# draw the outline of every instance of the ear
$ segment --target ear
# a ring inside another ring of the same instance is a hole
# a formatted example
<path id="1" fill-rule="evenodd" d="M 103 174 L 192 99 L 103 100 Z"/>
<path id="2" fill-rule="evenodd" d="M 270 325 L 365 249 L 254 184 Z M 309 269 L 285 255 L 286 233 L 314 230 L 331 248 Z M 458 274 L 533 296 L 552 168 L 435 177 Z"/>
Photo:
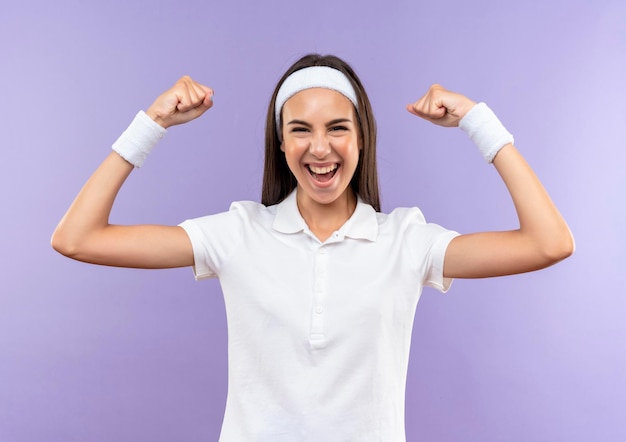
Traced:
<path id="1" fill-rule="evenodd" d="M 280 148 L 280 149 L 283 153 L 285 152 L 284 143 L 285 142 L 281 141 Z"/>

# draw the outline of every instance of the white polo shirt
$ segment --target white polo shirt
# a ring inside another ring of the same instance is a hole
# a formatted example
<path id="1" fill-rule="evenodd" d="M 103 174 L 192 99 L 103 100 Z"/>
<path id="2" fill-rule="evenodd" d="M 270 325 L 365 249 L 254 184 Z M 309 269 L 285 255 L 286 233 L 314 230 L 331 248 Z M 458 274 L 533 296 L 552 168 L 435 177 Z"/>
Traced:
<path id="1" fill-rule="evenodd" d="M 311 233 L 297 208 L 294 192 L 280 204 L 268 207 L 252 202 L 234 202 L 228 212 L 186 221 L 180 225 L 187 231 L 193 245 L 196 279 L 218 277 L 224 294 L 228 322 L 229 380 L 227 401 L 220 442 L 266 441 L 270 442 L 405 441 L 404 418 L 405 388 L 411 334 L 415 309 L 424 284 L 446 292 L 451 282 L 442 275 L 445 249 L 457 233 L 426 222 L 419 208 L 397 209 L 390 214 L 379 213 L 360 200 L 352 217 L 323 244 Z"/>

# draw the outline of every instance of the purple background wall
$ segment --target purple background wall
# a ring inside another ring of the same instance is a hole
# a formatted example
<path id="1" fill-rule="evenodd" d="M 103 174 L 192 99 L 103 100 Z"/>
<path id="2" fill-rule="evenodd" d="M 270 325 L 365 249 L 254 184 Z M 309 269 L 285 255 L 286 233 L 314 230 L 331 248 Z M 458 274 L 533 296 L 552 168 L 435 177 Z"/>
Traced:
<path id="1" fill-rule="evenodd" d="M 312 51 L 336 53 L 353 63 L 369 91 L 380 127 L 380 165 L 385 211 L 397 206 L 420 205 L 429 220 L 463 232 L 516 227 L 513 208 L 500 181 L 461 132 L 431 126 L 406 113 L 403 105 L 418 98 L 433 81 L 489 103 L 511 131 L 567 219 L 577 239 L 577 254 L 560 265 L 537 273 L 498 279 L 456 282 L 447 296 L 426 289 L 417 311 L 407 394 L 407 433 L 409 441 L 626 441 L 626 293 L 625 226 L 626 180 L 623 126 L 626 116 L 626 7 L 624 1 L 395 1 L 387 2 L 199 1 L 4 1 L 0 14 L 1 217 L 0 222 L 0 442 L 216 441 L 226 394 L 226 350 L 225 317 L 218 283 L 193 281 L 191 270 L 141 271 L 90 266 L 63 258 L 48 247 L 51 232 L 78 190 L 138 109 L 145 108 L 180 76 L 188 73 L 216 89 L 215 107 L 202 119 L 172 130 L 140 171 L 133 174 L 120 196 L 111 220 L 118 223 L 177 223 L 186 218 L 226 210 L 232 200 L 259 199 L 264 113 L 272 88 L 284 69 L 303 54 Z"/>

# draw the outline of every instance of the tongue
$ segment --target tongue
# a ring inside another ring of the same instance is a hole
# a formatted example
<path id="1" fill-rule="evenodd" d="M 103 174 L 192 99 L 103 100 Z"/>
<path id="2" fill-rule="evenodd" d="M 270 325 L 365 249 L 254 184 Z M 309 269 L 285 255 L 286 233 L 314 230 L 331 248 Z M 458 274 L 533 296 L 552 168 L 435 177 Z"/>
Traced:
<path id="1" fill-rule="evenodd" d="M 326 182 L 330 180 L 334 175 L 335 171 L 333 171 L 323 174 L 316 174 L 314 173 L 312 174 L 314 178 L 318 181 L 322 182 Z"/>

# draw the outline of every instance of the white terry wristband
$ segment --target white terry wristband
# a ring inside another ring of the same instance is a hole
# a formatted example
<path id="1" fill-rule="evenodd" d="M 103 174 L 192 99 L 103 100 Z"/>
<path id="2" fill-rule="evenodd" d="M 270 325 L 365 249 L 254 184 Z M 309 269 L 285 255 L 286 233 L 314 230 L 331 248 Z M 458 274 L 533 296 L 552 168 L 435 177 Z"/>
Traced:
<path id="1" fill-rule="evenodd" d="M 164 137 L 167 130 L 153 120 L 143 111 L 139 111 L 127 129 L 121 135 L 113 145 L 112 149 L 128 162 L 139 168 L 143 165 L 145 159 L 160 139 Z"/>
<path id="2" fill-rule="evenodd" d="M 477 147 L 487 162 L 491 163 L 501 148 L 510 143 L 514 142 L 512 134 L 508 132 L 494 113 L 485 103 L 481 102 L 472 107 L 463 118 L 459 121 L 459 128 L 466 132 Z"/>

